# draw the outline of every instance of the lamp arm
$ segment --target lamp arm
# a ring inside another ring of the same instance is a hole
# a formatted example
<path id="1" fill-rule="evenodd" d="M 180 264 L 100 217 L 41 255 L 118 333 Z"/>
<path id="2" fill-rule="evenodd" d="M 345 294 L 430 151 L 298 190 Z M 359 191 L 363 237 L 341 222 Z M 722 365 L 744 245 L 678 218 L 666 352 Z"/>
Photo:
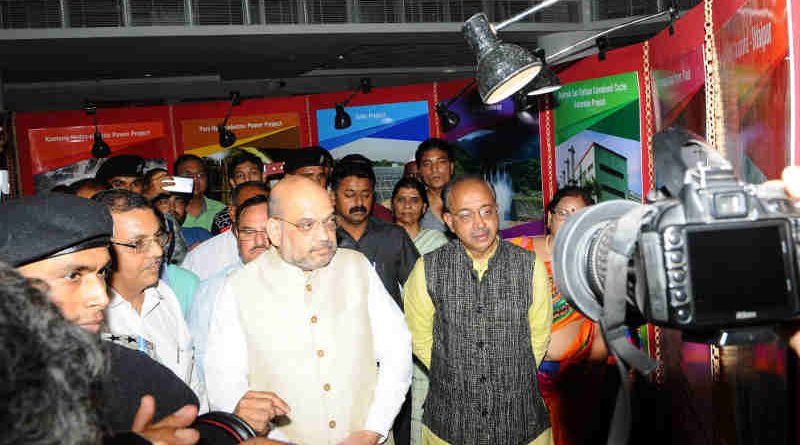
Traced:
<path id="1" fill-rule="evenodd" d="M 616 31 L 645 22 L 666 15 L 673 15 L 677 13 L 677 10 L 671 7 L 663 11 L 627 22 L 621 24 L 579 41 L 552 54 L 546 58 L 546 63 L 550 64 L 559 59 L 567 56 L 577 49 L 590 42 L 596 42 L 598 38 L 603 37 Z"/>
<path id="2" fill-rule="evenodd" d="M 444 102 L 445 107 L 449 107 L 457 100 L 462 96 L 472 87 L 476 84 L 477 80 L 473 77 L 472 81 L 465 85 L 456 95 Z"/>
<path id="3" fill-rule="evenodd" d="M 496 25 L 493 25 L 495 32 L 507 27 L 508 26 L 521 20 L 526 17 L 552 5 L 556 3 L 561 0 L 546 0 L 534 6 L 511 17 Z"/>
<path id="4" fill-rule="evenodd" d="M 357 95 L 359 91 L 357 90 L 355 91 L 353 91 L 348 98 L 344 101 L 339 103 L 338 105 L 345 106 L 347 106 L 352 99 Z"/>

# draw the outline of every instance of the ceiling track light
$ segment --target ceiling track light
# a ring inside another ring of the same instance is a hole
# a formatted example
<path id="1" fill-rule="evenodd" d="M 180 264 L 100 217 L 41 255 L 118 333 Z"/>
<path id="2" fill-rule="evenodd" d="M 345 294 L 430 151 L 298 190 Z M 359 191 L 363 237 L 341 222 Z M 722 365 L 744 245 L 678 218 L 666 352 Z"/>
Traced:
<path id="1" fill-rule="evenodd" d="M 84 112 L 93 118 L 93 124 L 95 129 L 93 137 L 93 144 L 91 149 L 91 153 L 94 158 L 106 158 L 111 154 L 111 150 L 108 144 L 104 141 L 98 125 L 97 116 L 97 105 L 87 100 L 83 106 Z"/>
<path id="2" fill-rule="evenodd" d="M 236 141 L 236 137 L 233 131 L 227 128 L 227 124 L 232 112 L 234 106 L 239 106 L 241 102 L 240 93 L 239 91 L 231 91 L 230 96 L 230 104 L 223 122 L 218 125 L 219 145 L 225 149 L 234 145 Z"/>
<path id="3" fill-rule="evenodd" d="M 359 89 L 351 93 L 349 97 L 342 102 L 336 103 L 335 107 L 334 128 L 339 130 L 349 128 L 352 123 L 352 118 L 345 110 L 345 108 L 354 97 L 360 92 L 363 94 L 367 94 L 371 92 L 372 86 L 371 79 L 366 77 L 360 79 Z"/>
<path id="4" fill-rule="evenodd" d="M 476 84 L 477 80 L 474 79 L 466 85 L 454 96 L 446 101 L 440 101 L 435 106 L 435 111 L 439 119 L 439 124 L 442 131 L 446 133 L 456 128 L 460 122 L 460 116 L 448 108 L 471 88 Z"/>

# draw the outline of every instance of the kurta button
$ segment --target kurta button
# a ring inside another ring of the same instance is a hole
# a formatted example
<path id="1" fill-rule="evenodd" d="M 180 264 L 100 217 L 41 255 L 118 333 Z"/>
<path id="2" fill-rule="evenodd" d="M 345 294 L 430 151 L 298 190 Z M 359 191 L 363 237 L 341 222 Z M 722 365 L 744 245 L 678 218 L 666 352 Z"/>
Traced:
<path id="1" fill-rule="evenodd" d="M 336 423 L 335 420 L 330 420 L 328 426 L 329 424 L 329 428 L 334 429 L 336 427 Z"/>
<path id="2" fill-rule="evenodd" d="M 309 282 L 309 284 L 306 284 L 305 289 L 307 292 L 311 292 L 312 290 L 312 286 Z"/>
<path id="3" fill-rule="evenodd" d="M 318 350 L 317 352 L 317 356 L 321 358 L 324 357 L 325 353 L 324 350 Z"/>
<path id="4" fill-rule="evenodd" d="M 483 306 L 477 306 L 476 309 L 476 313 L 481 313 L 483 308 L 481 307 Z"/>
<path id="5" fill-rule="evenodd" d="M 484 342 L 480 341 L 479 340 L 476 344 L 479 349 L 482 349 L 484 346 Z"/>
<path id="6" fill-rule="evenodd" d="M 323 386 L 324 391 L 330 391 L 331 387 L 331 385 L 327 383 Z"/>
<path id="7" fill-rule="evenodd" d="M 315 315 L 314 315 L 310 318 L 310 322 L 313 324 L 316 324 L 318 321 L 318 317 Z"/>
<path id="8" fill-rule="evenodd" d="M 485 383 L 487 379 L 486 376 L 481 376 L 479 379 L 479 380 L 481 383 Z"/>
<path id="9" fill-rule="evenodd" d="M 488 411 L 487 409 L 483 409 L 481 413 L 483 417 L 488 415 Z"/>

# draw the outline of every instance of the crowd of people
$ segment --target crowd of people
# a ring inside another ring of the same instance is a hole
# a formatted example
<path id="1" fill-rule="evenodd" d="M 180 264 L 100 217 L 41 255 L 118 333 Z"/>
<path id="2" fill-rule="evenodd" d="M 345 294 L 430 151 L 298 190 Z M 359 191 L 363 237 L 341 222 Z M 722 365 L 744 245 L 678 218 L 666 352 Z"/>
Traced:
<path id="1" fill-rule="evenodd" d="M 108 158 L 94 178 L 79 181 L 63 191 L 5 202 L 0 213 L 0 327 L 4 435 L 0 443 L 197 443 L 198 433 L 190 427 L 198 414 L 217 410 L 237 415 L 261 436 L 246 443 L 349 444 L 573 444 L 601 442 L 607 427 L 597 414 L 606 398 L 608 353 L 598 326 L 573 309 L 553 284 L 550 262 L 552 239 L 567 217 L 594 202 L 587 190 L 571 187 L 560 190 L 546 207 L 546 236 L 500 239 L 498 207 L 492 185 L 477 176 L 454 177 L 454 146 L 434 138 L 419 144 L 415 159 L 392 190 L 390 210 L 376 202 L 372 161 L 358 154 L 335 161 L 320 147 L 299 148 L 285 166 L 283 179 L 270 181 L 260 157 L 244 152 L 227 160 L 227 177 L 232 190 L 228 206 L 206 196 L 209 174 L 202 158 L 183 154 L 171 168 L 146 170 L 143 158 L 127 155 Z M 193 179 L 193 193 L 170 192 L 176 176 Z"/>

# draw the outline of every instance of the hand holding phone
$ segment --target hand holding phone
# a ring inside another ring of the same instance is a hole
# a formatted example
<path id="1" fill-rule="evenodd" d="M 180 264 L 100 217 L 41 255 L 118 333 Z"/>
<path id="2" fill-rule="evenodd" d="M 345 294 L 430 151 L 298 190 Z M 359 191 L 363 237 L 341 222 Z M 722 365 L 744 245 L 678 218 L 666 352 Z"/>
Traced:
<path id="1" fill-rule="evenodd" d="M 192 178 L 176 177 L 164 177 L 161 182 L 163 190 L 176 193 L 187 193 L 192 194 L 194 186 L 194 181 Z"/>

